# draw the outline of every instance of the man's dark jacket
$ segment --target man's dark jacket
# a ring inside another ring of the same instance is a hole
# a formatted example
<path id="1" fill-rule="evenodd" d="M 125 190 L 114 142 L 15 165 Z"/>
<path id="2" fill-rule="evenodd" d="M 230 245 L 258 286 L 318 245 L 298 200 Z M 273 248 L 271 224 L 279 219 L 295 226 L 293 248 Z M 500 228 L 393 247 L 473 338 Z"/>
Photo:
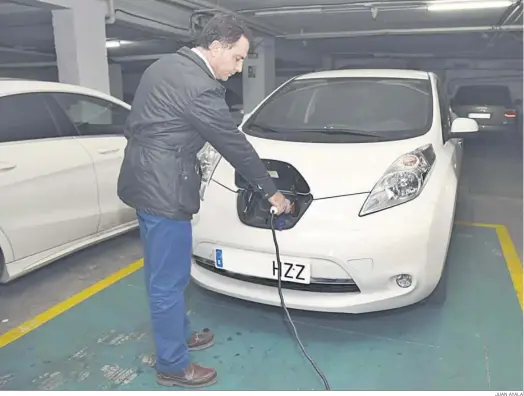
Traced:
<path id="1" fill-rule="evenodd" d="M 200 210 L 200 197 L 199 193 L 201 181 L 200 165 L 196 155 L 207 141 L 236 169 L 254 185 L 259 187 L 268 199 L 277 191 L 262 161 L 244 135 L 238 130 L 225 101 L 225 88 L 215 79 L 203 60 L 186 46 L 176 53 L 163 57 L 150 66 L 143 75 L 136 92 L 126 127 L 127 146 L 118 181 L 118 195 L 124 203 L 138 210 L 154 215 L 180 220 L 187 220 Z"/>

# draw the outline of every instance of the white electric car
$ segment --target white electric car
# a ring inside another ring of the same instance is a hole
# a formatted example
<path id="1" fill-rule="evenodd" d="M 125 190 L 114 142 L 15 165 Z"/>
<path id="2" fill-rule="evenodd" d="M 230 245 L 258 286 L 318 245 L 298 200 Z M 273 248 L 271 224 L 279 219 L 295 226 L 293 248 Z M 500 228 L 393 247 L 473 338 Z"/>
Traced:
<path id="1" fill-rule="evenodd" d="M 421 301 L 434 291 L 443 273 L 453 225 L 458 183 L 463 152 L 461 139 L 478 131 L 477 122 L 471 119 L 456 118 L 451 112 L 446 93 L 435 74 L 421 71 L 395 70 L 340 70 L 313 73 L 296 77 L 279 87 L 245 118 L 239 128 L 248 138 L 264 161 L 278 188 L 295 203 L 295 213 L 279 218 L 277 235 L 283 267 L 283 294 L 288 307 L 303 310 L 348 313 L 359 313 L 392 309 Z M 209 145 L 200 152 L 204 167 L 201 211 L 194 221 L 194 253 L 191 278 L 202 287 L 232 297 L 270 305 L 280 305 L 277 283 L 276 257 L 270 224 L 270 205 Z"/>
<path id="2" fill-rule="evenodd" d="M 130 106 L 115 98 L 87 88 L 58 83 L 9 79 L 0 79 L 0 283 L 5 283 L 80 249 L 128 231 L 137 226 L 136 213 L 120 201 L 117 195 L 117 180 L 126 144 L 123 129 Z"/>

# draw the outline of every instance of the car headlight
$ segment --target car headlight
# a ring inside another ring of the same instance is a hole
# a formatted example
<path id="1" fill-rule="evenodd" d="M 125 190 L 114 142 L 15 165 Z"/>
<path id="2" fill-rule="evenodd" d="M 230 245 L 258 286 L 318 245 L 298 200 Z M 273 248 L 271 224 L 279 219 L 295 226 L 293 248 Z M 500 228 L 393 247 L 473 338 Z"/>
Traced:
<path id="1" fill-rule="evenodd" d="M 435 153 L 432 145 L 428 144 L 413 151 L 405 154 L 397 159 L 387 170 L 375 186 L 364 203 L 359 214 L 361 216 L 367 215 L 393 207 L 412 200 L 419 196 L 423 189 L 427 181 L 430 172 L 435 162 Z"/>
<path id="2" fill-rule="evenodd" d="M 197 155 L 198 161 L 199 159 L 202 175 L 202 179 L 200 189 L 200 199 L 204 201 L 205 192 L 215 170 L 219 162 L 222 157 L 209 143 L 206 143 Z"/>

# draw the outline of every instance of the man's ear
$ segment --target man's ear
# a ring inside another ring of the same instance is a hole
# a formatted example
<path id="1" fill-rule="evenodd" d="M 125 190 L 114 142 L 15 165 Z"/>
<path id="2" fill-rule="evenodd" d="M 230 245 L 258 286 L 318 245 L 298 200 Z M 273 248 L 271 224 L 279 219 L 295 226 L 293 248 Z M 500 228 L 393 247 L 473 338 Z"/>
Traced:
<path id="1" fill-rule="evenodd" d="M 213 53 L 216 53 L 220 48 L 221 50 L 221 44 L 218 40 L 214 40 L 209 46 L 209 50 Z"/>

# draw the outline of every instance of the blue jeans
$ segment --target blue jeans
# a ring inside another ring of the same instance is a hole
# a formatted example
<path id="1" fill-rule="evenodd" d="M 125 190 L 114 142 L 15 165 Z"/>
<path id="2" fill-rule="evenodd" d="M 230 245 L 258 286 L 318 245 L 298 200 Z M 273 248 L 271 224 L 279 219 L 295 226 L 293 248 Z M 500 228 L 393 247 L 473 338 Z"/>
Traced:
<path id="1" fill-rule="evenodd" d="M 137 212 L 144 253 L 144 269 L 146 290 L 149 303 L 153 334 L 156 352 L 156 369 L 161 372 L 168 373 L 180 372 L 188 366 L 190 362 L 187 341 L 191 337 L 190 323 L 186 313 L 184 291 L 190 280 L 191 257 L 192 251 L 192 226 L 190 221 L 178 221 L 150 215 L 143 212 Z"/>

